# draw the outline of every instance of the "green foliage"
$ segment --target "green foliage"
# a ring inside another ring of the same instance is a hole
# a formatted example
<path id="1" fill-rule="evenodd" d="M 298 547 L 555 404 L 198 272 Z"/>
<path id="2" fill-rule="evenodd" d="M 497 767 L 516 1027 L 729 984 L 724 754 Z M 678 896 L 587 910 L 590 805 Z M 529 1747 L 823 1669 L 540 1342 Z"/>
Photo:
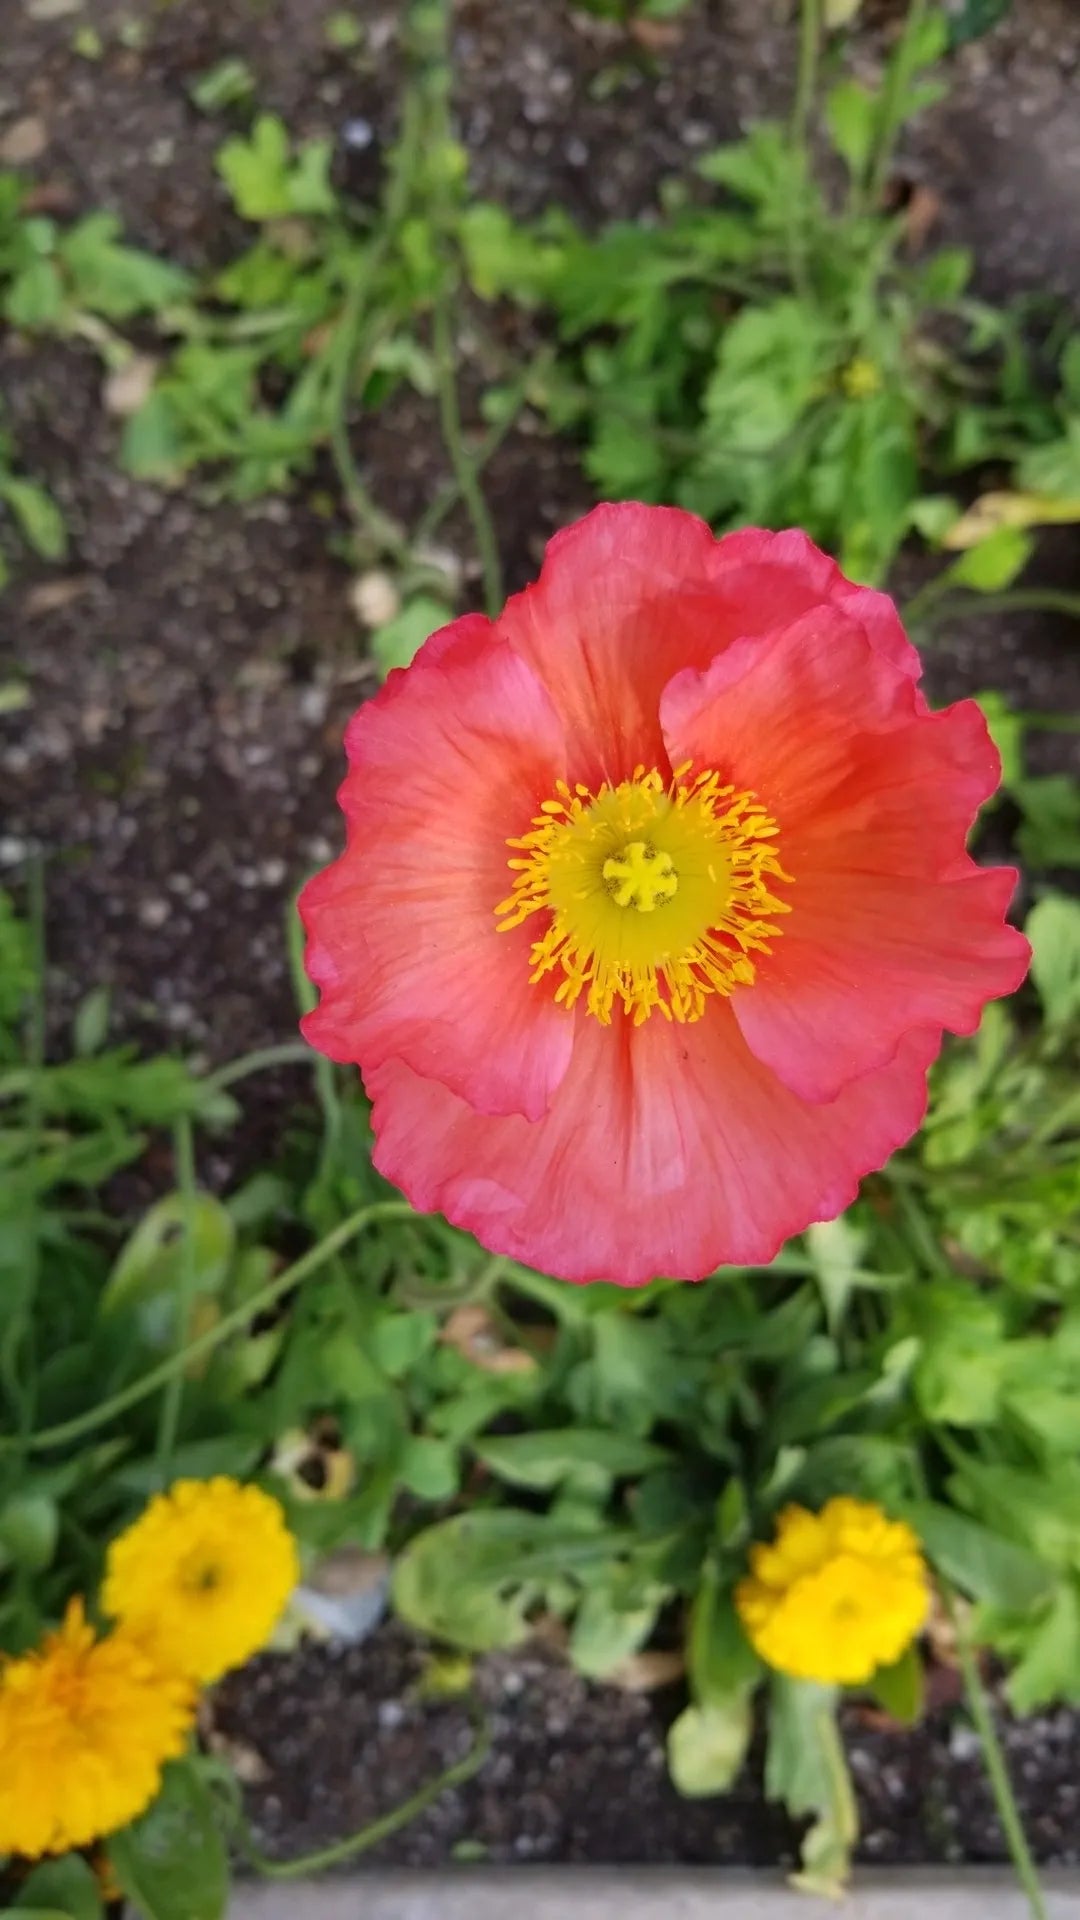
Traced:
<path id="1" fill-rule="evenodd" d="M 800 524 L 860 578 L 879 582 L 918 515 L 928 479 L 1006 454 L 1019 417 L 1033 433 L 1042 430 L 1038 401 L 1012 323 L 967 297 L 970 256 L 953 249 L 914 265 L 905 257 L 902 222 L 874 210 L 867 197 L 871 175 L 896 125 L 924 108 L 939 84 L 923 75 L 943 49 L 943 23 L 935 14 L 915 36 L 902 36 L 881 93 L 841 79 L 826 100 L 826 126 L 851 179 L 846 203 L 831 207 L 800 149 L 778 124 L 758 124 L 741 143 L 707 154 L 697 169 L 718 196 L 670 189 L 662 218 L 651 226 L 616 226 L 595 240 L 576 232 L 564 216 L 551 216 L 527 233 L 492 206 L 471 207 L 462 230 L 470 279 L 480 298 L 506 297 L 553 310 L 566 346 L 542 396 L 553 424 L 581 435 L 586 468 L 602 495 L 678 501 L 720 526 Z"/>

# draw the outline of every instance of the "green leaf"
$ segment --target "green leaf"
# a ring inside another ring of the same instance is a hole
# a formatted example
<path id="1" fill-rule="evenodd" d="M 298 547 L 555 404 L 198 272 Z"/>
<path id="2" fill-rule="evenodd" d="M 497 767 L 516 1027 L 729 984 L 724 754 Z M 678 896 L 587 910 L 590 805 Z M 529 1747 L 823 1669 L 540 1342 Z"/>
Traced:
<path id="1" fill-rule="evenodd" d="M 952 584 L 965 586 L 978 593 L 994 593 L 1007 588 L 1024 568 L 1034 548 L 1034 540 L 1026 530 L 1002 525 L 977 545 L 964 553 L 948 570 L 947 576 Z"/>
<path id="2" fill-rule="evenodd" d="M 867 1233 L 855 1224 L 850 1215 L 843 1215 L 832 1221 L 812 1225 L 805 1234 L 806 1247 L 824 1300 L 830 1331 L 835 1332 L 842 1323 L 850 1295 L 857 1283 L 856 1277 L 861 1266 L 867 1242 Z"/>
<path id="3" fill-rule="evenodd" d="M 27 542 L 40 557 L 52 561 L 61 561 L 67 556 L 68 540 L 65 523 L 58 507 L 44 488 L 32 481 L 7 473 L 0 472 L 0 499 L 7 505 Z"/>
<path id="4" fill-rule="evenodd" d="M 172 402 L 166 393 L 158 389 L 151 392 L 141 407 L 125 421 L 120 444 L 120 460 L 125 469 L 136 477 L 171 483 L 181 475 L 185 467 L 184 449 Z"/>
<path id="5" fill-rule="evenodd" d="M 59 1531 L 59 1513 L 55 1501 L 45 1494 L 25 1491 L 13 1496 L 0 1511 L 0 1566 L 6 1562 L 29 1573 L 39 1573 L 51 1565 L 55 1552 Z"/>
<path id="6" fill-rule="evenodd" d="M 121 224 L 115 215 L 105 212 L 88 215 L 63 236 L 58 248 L 71 283 L 71 303 L 113 320 L 125 320 L 143 312 L 156 312 L 185 296 L 192 288 L 191 276 L 174 264 L 120 243 Z"/>
<path id="7" fill-rule="evenodd" d="M 433 1637 L 475 1652 L 511 1647 L 525 1637 L 529 1627 L 524 1613 L 528 1595 L 504 1596 L 505 1565 L 524 1548 L 534 1543 L 541 1529 L 535 1517 L 506 1510 L 465 1513 L 417 1534 L 396 1561 L 393 1576 L 394 1608 L 407 1623 Z"/>
<path id="8" fill-rule="evenodd" d="M 1014 789 L 1024 777 L 1024 721 L 1010 706 L 1004 695 L 994 689 L 975 695 L 986 722 L 994 745 L 1000 755 L 1002 766 L 1002 785 L 1008 789 Z"/>
<path id="9" fill-rule="evenodd" d="M 856 181 L 862 178 L 873 153 L 880 115 L 880 98 L 852 79 L 843 79 L 830 90 L 825 103 L 826 120 L 833 145 L 844 160 Z"/>
<path id="10" fill-rule="evenodd" d="M 921 272 L 921 289 L 924 300 L 932 304 L 948 303 L 959 298 L 969 283 L 973 268 L 973 257 L 969 249 L 957 247 L 939 250 L 927 263 Z"/>
<path id="11" fill-rule="evenodd" d="M 1035 1605 L 1049 1593 L 1054 1584 L 1052 1572 L 1030 1551 L 969 1517 L 947 1507 L 927 1502 L 911 1504 L 904 1514 L 920 1538 L 931 1561 L 968 1596 L 1010 1609 L 1022 1609 Z"/>
<path id="12" fill-rule="evenodd" d="M 217 1295 L 225 1285 L 235 1245 L 236 1229 L 227 1209 L 210 1194 L 196 1193 L 189 1202 L 176 1192 L 149 1207 L 120 1252 L 99 1301 L 99 1314 L 105 1319 L 122 1312 L 136 1315 L 141 1337 L 151 1346 L 167 1348 L 175 1344 L 177 1311 L 185 1273 L 184 1228 L 189 1226 L 192 1240 L 191 1265 L 196 1295 Z"/>
<path id="13" fill-rule="evenodd" d="M 1080 1016 L 1080 901 L 1064 895 L 1050 894 L 1040 900 L 1027 917 L 1025 931 L 1033 949 L 1031 974 L 1041 1000 L 1048 1028 L 1061 1029 Z"/>
<path id="14" fill-rule="evenodd" d="M 1066 774 L 1025 778 L 1014 786 L 1014 795 L 1025 816 L 1017 837 L 1022 856 L 1030 866 L 1047 868 L 1080 866 L 1080 784 Z"/>
<path id="15" fill-rule="evenodd" d="M 949 13 L 948 20 L 949 45 L 954 48 L 987 33 L 1005 18 L 1011 7 L 1012 0 L 960 0 L 960 4 Z"/>
<path id="16" fill-rule="evenodd" d="M 110 1015 L 111 995 L 108 987 L 98 987 L 91 990 L 80 1003 L 73 1022 L 73 1043 L 76 1054 L 82 1057 L 92 1056 L 98 1052 L 107 1036 Z"/>
<path id="17" fill-rule="evenodd" d="M 906 1726 L 915 1724 L 922 1715 L 925 1691 L 925 1678 L 922 1658 L 914 1642 L 892 1665 L 878 1669 L 869 1684 L 870 1691 L 893 1718 Z"/>
<path id="18" fill-rule="evenodd" d="M 96 1879 L 88 1863 L 78 1855 L 71 1854 L 63 1858 L 45 1861 L 35 1867 L 21 1884 L 12 1904 L 12 1911 L 17 1911 L 27 1920 L 31 1913 L 54 1912 L 65 1920 L 102 1920 L 103 1906 Z"/>
<path id="19" fill-rule="evenodd" d="M 587 1588 L 578 1610 L 570 1636 L 569 1653 L 575 1668 L 589 1678 L 602 1678 L 639 1649 L 648 1638 L 655 1624 L 660 1604 L 659 1591 L 636 1605 L 621 1605 L 619 1589 L 605 1584 Z"/>
<path id="20" fill-rule="evenodd" d="M 436 1315 L 429 1311 L 390 1312 L 382 1313 L 375 1325 L 372 1337 L 373 1356 L 377 1364 L 390 1379 L 398 1380 L 410 1373 L 433 1347 L 437 1336 L 438 1324 Z"/>
<path id="21" fill-rule="evenodd" d="M 1007 1694 L 1014 1711 L 1025 1715 L 1062 1699 L 1074 1704 L 1080 1701 L 1080 1590 L 1074 1580 L 1060 1585 L 1037 1619 L 1019 1624 L 1011 1650 L 1021 1656 L 1007 1683 Z"/>
<path id="22" fill-rule="evenodd" d="M 145 1920 L 223 1920 L 229 1891 L 228 1865 L 224 1844 L 215 1820 L 213 1801 L 208 1787 L 191 1761 L 178 1761 L 166 1768 L 160 1793 L 148 1812 L 137 1822 L 109 1838 L 109 1859 L 120 1885 Z"/>
<path id="23" fill-rule="evenodd" d="M 217 169 L 228 188 L 238 213 L 245 219 L 258 222 L 292 214 L 309 215 L 333 213 L 336 204 L 329 176 L 332 143 L 326 140 L 308 142 L 292 160 L 288 133 L 282 121 L 273 115 L 261 115 L 248 138 L 234 136 L 222 145 L 216 159 Z"/>
<path id="24" fill-rule="evenodd" d="M 844 1889 L 849 1875 L 851 1851 L 857 1837 L 857 1811 L 836 1719 L 837 1689 L 775 1675 L 772 1685 L 765 1773 L 766 1796 L 782 1801 L 794 1817 L 812 1813 L 817 1816 L 802 1842 L 802 1871 L 793 1877 L 794 1884 L 810 1892 L 836 1898 Z"/>
<path id="25" fill-rule="evenodd" d="M 667 1743 L 668 1764 L 676 1789 L 686 1797 L 704 1797 L 725 1792 L 731 1787 L 743 1765 L 751 1736 L 753 1720 L 751 1691 L 739 1689 L 705 1707 L 688 1706 L 669 1728 Z"/>
<path id="26" fill-rule="evenodd" d="M 65 293 L 58 269 L 53 259 L 41 258 L 27 265 L 13 280 L 5 302 L 6 317 L 13 326 L 30 330 L 42 330 L 59 325 L 65 313 Z"/>
<path id="27" fill-rule="evenodd" d="M 423 593 L 408 600 L 397 615 L 374 632 L 370 642 L 370 651 L 383 678 L 396 668 L 407 667 L 426 640 L 454 617 L 442 603 Z"/>
<path id="28" fill-rule="evenodd" d="M 689 1685 L 694 1701 L 703 1708 L 728 1702 L 734 1694 L 753 1690 L 763 1670 L 761 1663 L 747 1640 L 732 1600 L 731 1591 L 722 1584 L 716 1565 L 709 1559 L 702 1570 L 701 1581 L 692 1606 L 687 1642 L 687 1662 Z"/>
<path id="29" fill-rule="evenodd" d="M 398 1466 L 398 1475 L 403 1485 L 419 1499 L 436 1502 L 451 1498 L 458 1491 L 459 1477 L 458 1453 L 455 1446 L 445 1440 L 423 1435 L 413 1435 L 407 1441 Z"/>
<path id="30" fill-rule="evenodd" d="M 460 1514 L 426 1529 L 412 1540 L 396 1562 L 393 1581 L 394 1604 L 403 1618 L 420 1631 L 475 1652 L 513 1646 L 527 1635 L 532 1602 L 555 1583 L 567 1605 L 567 1583 L 617 1561 L 634 1538 L 623 1529 L 560 1526 L 544 1516 L 510 1509 L 482 1510 Z"/>
<path id="31" fill-rule="evenodd" d="M 478 1458 L 492 1471 L 511 1484 L 535 1490 L 551 1490 L 567 1478 L 584 1470 L 612 1477 L 640 1475 L 671 1460 L 669 1451 L 651 1442 L 603 1429 L 565 1428 L 480 1440 L 473 1444 Z"/>
<path id="32" fill-rule="evenodd" d="M 200 111 L 208 114 L 218 112 L 251 99 L 256 89 L 255 78 L 247 62 L 235 55 L 220 60 L 187 87 L 191 98 Z"/>

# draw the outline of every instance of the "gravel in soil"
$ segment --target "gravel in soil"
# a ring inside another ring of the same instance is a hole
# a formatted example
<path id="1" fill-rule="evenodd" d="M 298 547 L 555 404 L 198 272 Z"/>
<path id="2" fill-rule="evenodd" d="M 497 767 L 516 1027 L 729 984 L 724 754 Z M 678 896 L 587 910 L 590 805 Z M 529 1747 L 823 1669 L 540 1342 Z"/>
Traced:
<path id="1" fill-rule="evenodd" d="M 665 1730 L 683 1702 L 677 1688 L 645 1696 L 590 1684 L 541 1649 L 487 1657 L 477 1668 L 477 1688 L 490 1720 L 493 1748 L 479 1773 L 370 1855 L 379 1864 L 434 1868 L 451 1860 L 482 1859 L 495 1863 L 714 1864 L 753 1866 L 795 1863 L 798 1835 L 783 1812 L 762 1800 L 760 1748 L 730 1794 L 706 1800 L 680 1799 L 666 1772 Z M 470 1724 L 460 1703 L 432 1704 L 417 1697 L 425 1652 L 399 1625 L 386 1625 L 370 1641 L 349 1649 L 311 1648 L 290 1656 L 264 1656 L 219 1688 L 212 1707 L 217 1734 L 259 1784 L 248 1787 L 248 1810 L 263 1844 L 273 1854 L 293 1855 L 345 1836 L 395 1808 L 467 1749 Z M 1008 1859 L 983 1773 L 978 1740 L 959 1704 L 939 1706 L 919 1729 L 909 1733 L 852 1708 L 844 1731 L 862 1823 L 859 1858 L 876 1865 L 1003 1861 Z M 1044 1864 L 1079 1862 L 1080 1728 L 1075 1715 L 1059 1712 L 1001 1724 L 1013 1778 L 1031 1842 Z"/>

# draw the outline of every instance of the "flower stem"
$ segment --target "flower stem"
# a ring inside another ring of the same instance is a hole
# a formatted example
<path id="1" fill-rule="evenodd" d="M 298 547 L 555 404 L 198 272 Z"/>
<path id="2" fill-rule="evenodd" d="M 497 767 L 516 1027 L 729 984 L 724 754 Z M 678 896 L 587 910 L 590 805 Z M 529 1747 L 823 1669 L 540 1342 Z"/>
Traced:
<path id="1" fill-rule="evenodd" d="M 203 1081 L 203 1086 L 220 1092 L 242 1079 L 262 1071 L 294 1064 L 314 1065 L 318 1057 L 310 1046 L 300 1041 L 284 1042 L 258 1049 L 238 1058 L 206 1076 Z"/>
<path id="2" fill-rule="evenodd" d="M 432 216 L 439 259 L 438 283 L 434 294 L 432 342 L 441 431 L 455 480 L 471 522 L 482 573 L 486 611 L 494 619 L 501 610 L 504 597 L 497 535 L 479 479 L 478 464 L 466 442 L 462 426 L 453 317 L 454 302 L 460 288 L 457 236 L 458 197 L 445 160 L 436 172 L 436 189 L 432 196 Z M 413 53 L 417 69 L 417 89 L 424 102 L 428 150 L 437 155 L 450 155 L 453 145 L 450 100 L 452 82 L 449 0 L 420 0 L 411 11 Z"/>
<path id="3" fill-rule="evenodd" d="M 880 106 L 880 129 L 868 186 L 868 199 L 872 207 L 879 203 L 887 183 L 899 134 L 905 118 L 905 99 L 912 74 L 912 56 L 917 36 L 928 7 L 928 0 L 911 0 L 898 45 L 889 63 Z"/>
<path id="4" fill-rule="evenodd" d="M 174 1150 L 177 1184 L 183 1203 L 183 1233 L 180 1250 L 180 1282 L 175 1295 L 176 1327 L 176 1351 L 181 1353 L 189 1325 L 196 1284 L 194 1230 L 196 1192 L 193 1133 L 190 1118 L 183 1116 L 174 1126 Z M 182 1365 L 174 1370 L 165 1385 L 160 1411 L 156 1455 L 157 1474 L 162 1488 L 168 1486 L 182 1403 L 185 1375 Z"/>
<path id="5" fill-rule="evenodd" d="M 448 278 L 448 269 L 444 268 L 443 277 L 435 300 L 433 320 L 433 342 L 441 428 L 456 482 L 471 521 L 482 571 L 485 606 L 490 617 L 495 618 L 502 608 L 504 597 L 497 539 L 492 519 L 479 480 L 476 462 L 465 443 L 462 427 L 455 364 L 456 357 L 451 316 L 451 290 Z"/>
<path id="6" fill-rule="evenodd" d="M 319 1873 L 372 1848 L 412 1821 L 449 1789 L 462 1784 L 477 1772 L 487 1757 L 491 1744 L 490 1729 L 477 1703 L 469 1702 L 468 1709 L 474 1732 L 473 1742 L 466 1754 L 421 1788 L 398 1807 L 347 1838 L 321 1849 L 288 1861 L 271 1860 L 257 1848 L 245 1826 L 241 1825 L 236 1836 L 250 1864 L 265 1877 L 283 1880 Z"/>
<path id="7" fill-rule="evenodd" d="M 100 1427 L 165 1386 L 177 1371 L 182 1373 L 189 1364 L 209 1353 L 233 1334 L 241 1330 L 330 1259 L 353 1238 L 377 1221 L 412 1216 L 408 1202 L 388 1200 L 370 1203 L 354 1211 L 306 1253 L 209 1328 L 131 1384 L 80 1415 L 28 1437 L 28 1450 L 39 1451 L 62 1445 Z M 15 1442 L 0 1438 L 0 1452 L 8 1451 Z"/>
<path id="8" fill-rule="evenodd" d="M 801 0 L 798 60 L 795 90 L 790 122 L 790 138 L 793 146 L 805 152 L 809 126 L 809 119 L 816 88 L 822 33 L 821 0 Z"/>
<path id="9" fill-rule="evenodd" d="M 1009 1776 L 1005 1757 L 997 1732 L 988 1695 L 979 1670 L 977 1656 L 957 1615 L 950 1592 L 941 1580 L 943 1595 L 955 1628 L 958 1655 L 973 1722 L 980 1738 L 983 1760 L 999 1818 L 1017 1878 L 1027 1899 L 1032 1920 L 1048 1920 L 1048 1912 Z"/>

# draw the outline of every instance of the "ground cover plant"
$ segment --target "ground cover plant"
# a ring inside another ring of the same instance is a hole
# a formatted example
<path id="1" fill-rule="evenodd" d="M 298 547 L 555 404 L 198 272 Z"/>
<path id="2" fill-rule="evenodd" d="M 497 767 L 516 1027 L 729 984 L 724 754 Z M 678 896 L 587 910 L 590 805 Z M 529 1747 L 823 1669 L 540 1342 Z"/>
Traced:
<path id="1" fill-rule="evenodd" d="M 936 1062 L 927 1123 L 839 1219 L 809 1227 L 765 1266 L 728 1265 L 698 1285 L 570 1286 L 412 1210 L 372 1169 L 369 1116 L 355 1079 L 292 1041 L 208 1071 L 111 1041 L 109 995 L 92 977 L 68 1032 L 49 1022 L 45 960 L 48 876 L 33 866 L 17 898 L 0 895 L 0 1645 L 0 1755 L 42 1753 L 35 1777 L 63 1783 L 64 1819 L 5 1767 L 0 1826 L 11 1910 L 88 1920 L 122 1897 L 156 1917 L 224 1911 L 230 1850 L 265 1871 L 311 1870 L 261 1857 L 228 1767 L 197 1740 L 197 1693 L 277 1633 L 299 1566 L 343 1544 L 390 1551 L 396 1611 L 437 1646 L 475 1657 L 543 1631 L 583 1673 L 602 1679 L 658 1648 L 685 1671 L 686 1702 L 669 1729 L 669 1765 L 683 1793 L 722 1793 L 764 1729 L 764 1789 L 803 1822 L 801 1883 L 823 1892 L 844 1884 L 857 1832 L 836 1711 L 850 1692 L 869 1693 L 899 1722 L 919 1716 L 927 1671 L 960 1668 L 1013 1856 L 1036 1914 L 1042 1901 L 1002 1765 L 986 1688 L 996 1667 L 1015 1711 L 1080 1700 L 1077 1155 L 1080 911 L 1067 886 L 1080 854 L 1080 799 L 1068 778 L 1027 772 L 1027 737 L 1063 716 L 1017 714 L 990 688 L 982 702 L 1004 760 L 1003 797 L 988 801 L 975 846 L 1011 831 L 1026 871 L 1021 916 L 1034 953 L 1031 983 Z M 999 311 L 969 294 L 970 261 L 956 250 L 925 257 L 886 195 L 897 134 L 943 82 L 938 64 L 963 15 L 912 5 L 876 92 L 840 71 L 840 13 L 804 5 L 797 95 L 790 124 L 756 128 L 670 188 L 654 226 L 586 234 L 558 211 L 525 226 L 472 197 L 453 127 L 447 8 L 421 0 L 409 10 L 400 130 L 378 195 L 360 204 L 334 180 L 330 151 L 263 113 L 242 73 L 206 75 L 199 107 L 231 117 L 217 159 L 243 241 L 201 278 L 129 245 L 113 216 L 42 217 L 10 176 L 0 197 L 0 302 L 13 329 L 89 344 L 119 392 L 119 458 L 137 475 L 250 497 L 312 483 L 329 489 L 328 537 L 351 566 L 392 575 L 396 610 L 372 638 L 381 670 L 401 665 L 455 609 L 455 585 L 431 553 L 433 532 L 463 502 L 492 611 L 502 603 L 501 562 L 482 488 L 485 461 L 524 406 L 576 441 L 598 492 L 694 507 L 716 525 L 800 523 L 860 581 L 881 585 L 905 540 L 922 556 L 908 625 L 926 644 L 960 604 L 1072 603 L 1023 578 L 1043 526 L 1080 518 L 1078 345 L 1056 313 Z M 373 499 L 358 455 L 366 423 L 408 385 L 439 415 L 454 476 L 407 529 Z M 265 1070 L 310 1059 L 313 1093 L 268 1164 L 219 1192 L 211 1159 Z M 0 486 L 12 533 L 50 560 L 64 553 L 58 510 L 3 441 Z M 77 1811 L 98 1704 L 130 1703 L 100 1798 Z M 485 1758 L 482 1724 L 473 1747 L 378 1829 L 343 1838 L 326 1860 L 359 1852 Z M 148 1535 L 176 1550 L 176 1585 L 148 1590 L 140 1550 Z M 462 379 L 456 340 L 465 314 L 485 344 L 483 393 Z M 231 1503 L 248 1500 L 266 1529 L 238 1556 Z M 431 1686 L 469 1685 L 469 1667 L 432 1661 Z M 838 1605 L 847 1621 L 845 1670 L 827 1657 Z M 298 998 L 310 1007 L 290 921 Z M 171 1629 L 149 1645 L 147 1612 Z M 482 423 L 465 431 L 463 390 Z"/>

